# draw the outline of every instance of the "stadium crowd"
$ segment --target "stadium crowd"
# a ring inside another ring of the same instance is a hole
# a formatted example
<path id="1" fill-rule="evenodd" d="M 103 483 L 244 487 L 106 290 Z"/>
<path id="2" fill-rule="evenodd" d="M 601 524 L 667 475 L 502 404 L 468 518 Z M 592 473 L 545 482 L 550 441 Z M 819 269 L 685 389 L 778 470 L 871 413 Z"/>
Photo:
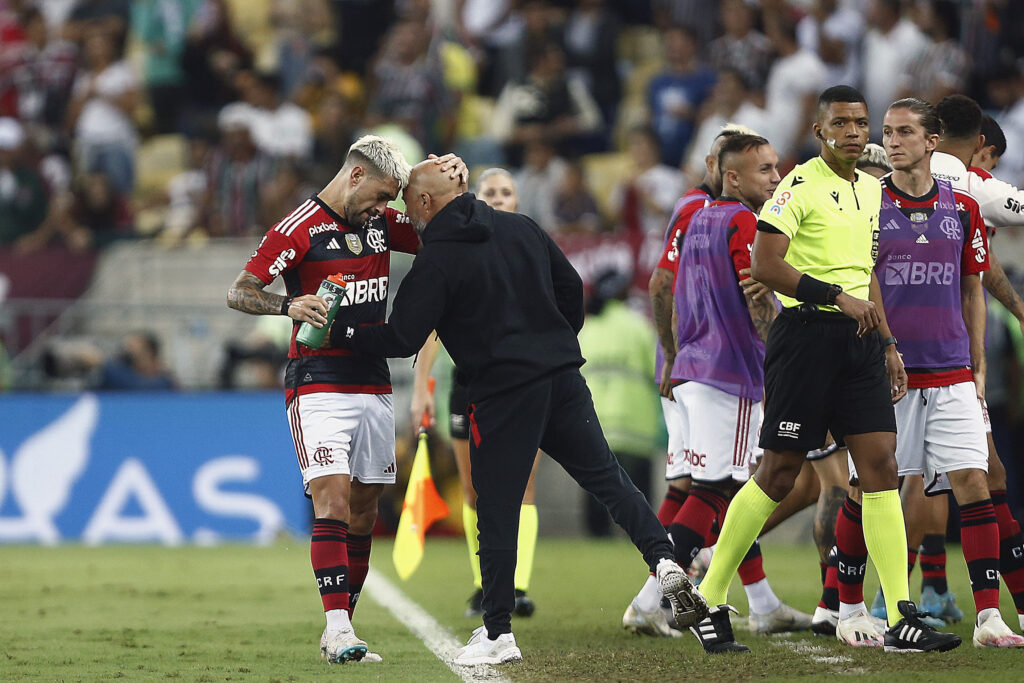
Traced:
<path id="1" fill-rule="evenodd" d="M 896 0 L 722 1 L 716 13 L 690 0 L 396 0 L 392 2 L 343 2 L 328 0 L 3 0 L 0 6 L 0 245 L 26 250 L 59 243 L 76 250 L 100 247 L 119 238 L 158 235 L 173 244 L 186 235 L 257 236 L 337 171 L 351 142 L 362 132 L 384 133 L 399 141 L 408 158 L 422 158 L 424 151 L 457 151 L 471 167 L 502 166 L 514 169 L 524 211 L 552 233 L 661 233 L 678 196 L 699 180 L 710 139 L 726 120 L 746 124 L 772 140 L 785 170 L 815 152 L 809 129 L 813 99 L 823 88 L 840 83 L 863 87 L 876 137 L 886 104 L 912 93 L 934 102 L 953 91 L 969 93 L 999 120 L 1011 149 L 1024 143 L 1024 79 L 1020 68 L 1022 20 L 1008 2 L 900 2 Z M 1023 155 L 1009 154 L 1002 161 L 1001 178 L 1020 185 L 1024 178 Z"/>

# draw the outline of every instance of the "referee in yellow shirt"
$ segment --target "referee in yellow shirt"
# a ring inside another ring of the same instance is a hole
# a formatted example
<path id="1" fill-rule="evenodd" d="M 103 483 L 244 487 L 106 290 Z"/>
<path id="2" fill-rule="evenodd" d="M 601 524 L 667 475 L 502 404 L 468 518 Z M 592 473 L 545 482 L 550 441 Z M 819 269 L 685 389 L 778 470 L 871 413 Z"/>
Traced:
<path id="1" fill-rule="evenodd" d="M 735 642 L 728 621 L 727 588 L 742 558 L 779 502 L 790 492 L 808 451 L 823 446 L 827 430 L 848 446 L 863 487 L 862 520 L 865 541 L 889 605 L 890 625 L 883 638 L 886 651 L 949 650 L 961 644 L 958 636 L 938 632 L 922 623 L 908 593 L 906 539 L 895 460 L 896 426 L 893 404 L 907 393 L 907 376 L 885 319 L 879 287 L 872 271 L 877 253 L 881 188 L 876 178 L 856 170 L 856 163 L 868 141 L 869 123 L 866 101 L 855 88 L 835 85 L 819 96 L 814 133 L 821 141 L 821 155 L 797 167 L 779 184 L 772 199 L 762 207 L 752 253 L 752 277 L 776 291 L 784 308 L 770 330 L 766 344 L 764 421 L 759 442 L 766 452 L 754 477 L 738 492 L 729 508 L 712 563 L 699 589 L 713 608 L 709 617 L 692 629 L 708 652 L 740 652 L 748 649 Z"/>

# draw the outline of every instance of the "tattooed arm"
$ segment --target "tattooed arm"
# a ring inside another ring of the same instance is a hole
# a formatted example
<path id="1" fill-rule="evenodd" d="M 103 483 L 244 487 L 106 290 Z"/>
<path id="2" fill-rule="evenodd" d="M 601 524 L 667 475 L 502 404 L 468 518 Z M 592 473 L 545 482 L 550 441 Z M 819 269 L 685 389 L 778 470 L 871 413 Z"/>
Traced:
<path id="1" fill-rule="evenodd" d="M 747 295 L 745 297 L 750 315 L 755 328 L 762 341 L 766 341 L 770 327 L 773 322 L 778 315 L 778 311 L 774 297 L 753 296 Z"/>
<path id="2" fill-rule="evenodd" d="M 983 274 L 982 281 L 983 287 L 1020 321 L 1023 330 L 1024 328 L 1024 302 L 1014 289 L 1009 281 L 1003 268 L 994 253 L 989 252 L 989 270 Z"/>
<path id="3" fill-rule="evenodd" d="M 673 289 L 673 274 L 669 269 L 657 267 L 652 274 L 649 283 L 649 294 L 652 305 L 652 311 L 658 338 L 665 356 L 666 361 L 663 367 L 662 376 L 659 380 L 661 395 L 671 399 L 671 368 L 676 355 L 676 348 L 673 319 L 674 312 Z"/>
<path id="4" fill-rule="evenodd" d="M 231 308 L 244 312 L 257 315 L 279 315 L 286 297 L 264 291 L 266 284 L 258 277 L 247 271 L 243 270 L 229 290 L 227 296 L 227 305 Z M 321 297 L 314 295 L 304 295 L 291 300 L 287 313 L 292 320 L 309 322 L 319 329 L 326 321 L 327 304 Z"/>

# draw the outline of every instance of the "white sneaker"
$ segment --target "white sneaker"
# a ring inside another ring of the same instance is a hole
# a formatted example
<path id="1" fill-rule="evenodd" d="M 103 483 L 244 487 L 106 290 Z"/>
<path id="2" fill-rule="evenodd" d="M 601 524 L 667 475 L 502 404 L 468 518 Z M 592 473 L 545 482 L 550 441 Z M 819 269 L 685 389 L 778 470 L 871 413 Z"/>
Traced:
<path id="1" fill-rule="evenodd" d="M 640 609 L 634 599 L 628 607 L 623 616 L 622 621 L 623 628 L 635 634 L 656 637 L 682 637 L 682 632 L 673 628 L 660 608 L 650 612 L 646 612 Z"/>
<path id="2" fill-rule="evenodd" d="M 866 609 L 859 609 L 845 619 L 839 619 L 836 628 L 836 636 L 839 641 L 853 647 L 883 648 L 884 644 L 884 633 L 879 631 Z"/>
<path id="3" fill-rule="evenodd" d="M 521 652 L 512 633 L 501 634 L 494 640 L 489 639 L 485 627 L 481 626 L 475 629 L 466 646 L 460 649 L 455 659 L 455 663 L 462 666 L 481 665 L 493 665 L 522 660 Z"/>
<path id="4" fill-rule="evenodd" d="M 756 634 L 765 635 L 775 633 L 802 631 L 810 629 L 812 624 L 812 616 L 795 609 L 784 603 L 780 603 L 779 607 L 766 614 L 759 614 L 751 611 L 748 617 L 748 624 L 751 632 Z"/>
<path id="5" fill-rule="evenodd" d="M 367 653 L 367 644 L 356 636 L 352 628 L 331 631 L 325 630 L 322 636 L 320 645 L 321 657 L 332 664 L 339 663 L 343 664 L 349 661 L 360 661 Z"/>
<path id="6" fill-rule="evenodd" d="M 973 643 L 975 647 L 1018 648 L 1024 647 L 1024 637 L 1014 633 L 1003 620 L 997 609 L 984 610 L 978 617 L 978 622 L 974 630 Z M 989 612 L 982 621 L 982 616 L 985 612 Z"/>
<path id="7" fill-rule="evenodd" d="M 839 617 L 838 611 L 817 606 L 812 617 L 811 625 L 811 629 L 816 635 L 835 636 Z"/>
<path id="8" fill-rule="evenodd" d="M 680 629 L 687 628 L 706 618 L 709 612 L 705 598 L 698 592 L 690 581 L 685 571 L 673 559 L 663 558 L 658 563 L 656 569 L 656 577 L 661 588 L 663 596 L 667 599 L 671 605 L 676 627 Z"/>

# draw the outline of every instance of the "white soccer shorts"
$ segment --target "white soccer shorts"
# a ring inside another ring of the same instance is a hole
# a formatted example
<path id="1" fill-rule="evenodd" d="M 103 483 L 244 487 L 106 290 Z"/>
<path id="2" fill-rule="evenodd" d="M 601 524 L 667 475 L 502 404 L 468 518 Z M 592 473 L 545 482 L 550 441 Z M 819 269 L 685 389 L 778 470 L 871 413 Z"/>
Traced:
<path id="1" fill-rule="evenodd" d="M 355 394 L 319 392 L 295 397 L 288 407 L 288 418 L 304 485 L 307 491 L 310 480 L 329 475 L 343 474 L 368 484 L 394 484 L 396 477 L 395 432 L 392 394 Z"/>
<path id="2" fill-rule="evenodd" d="M 663 413 L 668 435 L 668 451 L 666 465 L 665 480 L 670 481 L 690 476 L 690 469 L 689 464 L 685 456 L 684 435 L 686 429 L 685 417 L 680 406 L 677 402 L 662 396 L 661 401 Z"/>
<path id="3" fill-rule="evenodd" d="M 697 482 L 720 482 L 728 479 L 743 482 L 749 479 L 751 456 L 757 442 L 761 403 L 729 394 L 715 388 L 696 382 L 688 382 L 673 388 L 673 394 L 682 411 L 686 428 L 684 432 L 685 454 L 693 480 Z"/>
<path id="4" fill-rule="evenodd" d="M 894 406 L 897 425 L 896 457 L 899 476 L 924 475 L 926 493 L 933 495 L 949 490 L 950 486 L 945 473 L 966 469 L 988 470 L 988 449 L 985 423 L 981 403 L 978 399 L 974 382 L 969 381 L 942 387 L 909 389 L 907 395 Z M 856 471 L 850 458 L 851 477 L 856 477 Z"/>

